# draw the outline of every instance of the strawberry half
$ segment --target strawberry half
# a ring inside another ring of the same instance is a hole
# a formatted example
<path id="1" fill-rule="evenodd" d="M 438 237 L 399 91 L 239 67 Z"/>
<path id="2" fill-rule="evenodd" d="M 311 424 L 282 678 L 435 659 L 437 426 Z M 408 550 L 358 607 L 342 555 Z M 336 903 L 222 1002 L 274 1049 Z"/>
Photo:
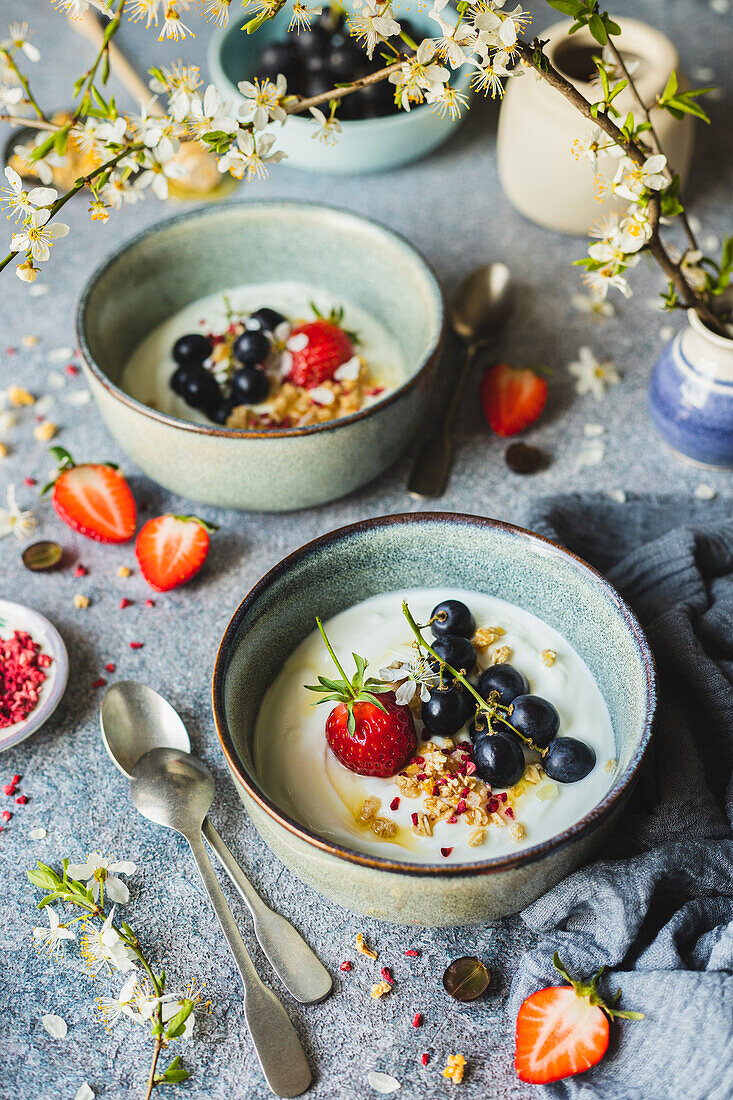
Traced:
<path id="1" fill-rule="evenodd" d="M 344 330 L 332 319 L 320 319 L 295 327 L 292 331 L 286 345 L 292 358 L 288 380 L 294 384 L 309 389 L 313 388 L 333 378 L 337 368 L 353 357 L 354 353 L 352 342 Z"/>
<path id="2" fill-rule="evenodd" d="M 529 368 L 516 368 L 504 363 L 497 363 L 486 371 L 481 383 L 480 396 L 486 418 L 492 428 L 499 436 L 506 437 L 522 432 L 539 417 L 546 404 L 548 388 L 546 381 Z"/>
<path id="3" fill-rule="evenodd" d="M 520 1080 L 535 1084 L 546 1084 L 584 1072 L 601 1061 L 607 1050 L 609 1042 L 609 1021 L 614 1018 L 641 1019 L 643 1014 L 616 1010 L 605 1003 L 598 992 L 597 987 L 603 968 L 587 983 L 575 981 L 569 976 L 556 953 L 553 958 L 554 966 L 570 984 L 543 989 L 531 995 L 522 1003 L 517 1017 L 515 1037 L 515 1068 Z"/>
<path id="4" fill-rule="evenodd" d="M 155 591 L 167 591 L 184 584 L 199 572 L 207 556 L 210 542 L 209 532 L 217 528 L 194 516 L 179 516 L 167 514 L 149 520 L 142 528 L 136 540 L 135 551 L 142 575 Z"/>
<path id="5" fill-rule="evenodd" d="M 71 456 L 63 447 L 53 447 L 50 451 L 59 463 L 58 475 L 43 491 L 53 487 L 52 503 L 59 517 L 70 527 L 88 538 L 105 543 L 122 543 L 130 540 L 134 535 L 136 524 L 136 505 L 129 486 L 124 477 L 113 464 L 75 464 Z"/>
<path id="6" fill-rule="evenodd" d="M 356 670 L 352 680 L 348 679 L 329 642 L 321 622 L 318 618 L 317 624 L 327 648 L 342 678 L 338 681 L 319 676 L 318 686 L 307 686 L 309 690 L 325 695 L 318 703 L 332 701 L 337 703 L 328 716 L 325 729 L 327 742 L 339 761 L 350 770 L 358 774 L 385 778 L 393 776 L 403 768 L 415 752 L 417 740 L 413 717 L 409 707 L 397 704 L 394 693 L 385 682 L 372 678 L 365 678 L 367 662 L 357 654 L 353 654 Z"/>

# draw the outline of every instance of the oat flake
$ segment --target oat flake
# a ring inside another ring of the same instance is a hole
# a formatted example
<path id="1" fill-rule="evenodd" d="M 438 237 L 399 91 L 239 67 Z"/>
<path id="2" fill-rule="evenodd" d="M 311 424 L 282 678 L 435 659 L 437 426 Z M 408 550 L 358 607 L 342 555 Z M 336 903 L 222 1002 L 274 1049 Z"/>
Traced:
<path id="1" fill-rule="evenodd" d="M 47 830 L 42 827 L 37 827 L 30 830 L 29 835 L 31 840 L 39 840 L 44 839 L 47 835 Z"/>
<path id="2" fill-rule="evenodd" d="M 95 1094 L 87 1082 L 84 1082 L 75 1095 L 74 1100 L 94 1100 Z"/>
<path id="3" fill-rule="evenodd" d="M 369 1071 L 367 1079 L 369 1084 L 374 1090 L 383 1094 L 390 1094 L 397 1091 L 401 1088 L 401 1084 L 397 1079 L 390 1075 L 379 1071 Z"/>
<path id="4" fill-rule="evenodd" d="M 55 1014 L 47 1014 L 41 1017 L 41 1023 L 45 1030 L 54 1038 L 62 1039 L 66 1037 L 67 1031 L 67 1025 L 64 1019 Z"/>

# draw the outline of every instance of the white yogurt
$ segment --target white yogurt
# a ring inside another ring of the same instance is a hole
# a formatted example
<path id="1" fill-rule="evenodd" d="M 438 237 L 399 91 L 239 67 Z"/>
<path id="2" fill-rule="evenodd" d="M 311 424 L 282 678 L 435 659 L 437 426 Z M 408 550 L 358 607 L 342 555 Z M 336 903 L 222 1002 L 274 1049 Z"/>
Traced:
<path id="1" fill-rule="evenodd" d="M 257 720 L 254 744 L 255 769 L 264 789 L 278 806 L 323 838 L 360 851 L 402 861 L 441 862 L 440 847 L 452 848 L 449 862 L 475 861 L 506 855 L 547 840 L 582 818 L 603 798 L 612 784 L 616 752 L 612 727 L 606 704 L 589 669 L 563 636 L 536 617 L 506 601 L 481 594 L 450 589 L 411 589 L 377 595 L 343 612 L 324 624 L 331 642 L 349 676 L 353 670 L 350 655 L 354 651 L 367 659 L 371 676 L 397 658 L 410 658 L 413 637 L 400 609 L 404 598 L 417 622 L 426 622 L 434 605 L 447 598 L 460 599 L 471 608 L 479 628 L 499 626 L 506 631 L 497 644 L 512 646 L 511 663 L 527 675 L 531 691 L 552 701 L 561 717 L 560 733 L 588 742 L 596 752 L 596 766 L 586 778 L 574 784 L 553 784 L 545 776 L 538 786 L 531 786 L 514 802 L 515 816 L 527 832 L 521 841 L 513 838 L 508 827 L 489 826 L 479 848 L 468 845 L 471 828 L 464 823 L 437 822 L 432 838 L 413 835 L 411 816 L 423 800 L 401 797 L 397 811 L 389 811 L 390 801 L 400 793 L 395 780 L 356 775 L 339 763 L 325 740 L 325 722 L 332 704 L 313 705 L 314 696 L 303 685 L 315 683 L 318 675 L 337 676 L 316 629 L 294 651 L 266 693 Z M 378 838 L 354 816 L 368 795 L 381 799 L 381 813 L 400 825 L 395 839 Z M 556 661 L 548 668 L 540 654 L 547 649 L 556 651 Z M 549 786 L 557 790 L 555 798 L 542 800 L 536 792 Z M 478 654 L 480 670 L 490 664 L 490 650 Z"/>
<path id="2" fill-rule="evenodd" d="M 136 400 L 176 417 L 210 425 L 210 420 L 201 412 L 190 407 L 170 389 L 169 380 L 176 367 L 172 354 L 173 345 L 180 336 L 193 332 L 224 332 L 229 324 L 225 296 L 236 320 L 265 306 L 276 309 L 294 323 L 313 319 L 312 302 L 325 317 L 335 308 L 344 308 L 342 327 L 359 335 L 358 351 L 369 367 L 376 386 L 389 390 L 401 384 L 405 377 L 404 361 L 394 339 L 382 324 L 361 308 L 342 298 L 336 298 L 328 291 L 301 283 L 284 281 L 244 285 L 228 289 L 198 300 L 180 310 L 150 332 L 134 351 L 122 372 L 121 388 Z M 255 409 L 261 413 L 269 409 L 266 401 Z M 378 398 L 366 398 L 365 405 L 374 403 Z"/>

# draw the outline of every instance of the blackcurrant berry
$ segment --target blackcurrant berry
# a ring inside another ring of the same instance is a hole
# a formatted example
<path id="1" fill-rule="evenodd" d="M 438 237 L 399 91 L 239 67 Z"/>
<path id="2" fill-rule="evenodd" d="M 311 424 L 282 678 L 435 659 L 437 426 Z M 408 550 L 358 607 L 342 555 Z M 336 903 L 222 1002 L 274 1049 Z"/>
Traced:
<path id="1" fill-rule="evenodd" d="M 541 748 L 547 747 L 556 735 L 560 725 L 560 717 L 555 707 L 548 700 L 532 694 L 523 694 L 514 699 L 512 705 L 512 713 L 508 716 L 508 720 L 514 728 Z"/>
<path id="2" fill-rule="evenodd" d="M 432 647 L 436 654 L 457 671 L 462 672 L 467 676 L 473 671 L 476 661 L 476 654 L 468 638 L 456 635 L 446 634 L 438 638 L 433 642 Z M 433 667 L 437 664 L 433 658 L 429 661 Z"/>
<path id="3" fill-rule="evenodd" d="M 244 404 L 249 405 L 259 404 L 267 398 L 269 391 L 269 381 L 266 373 L 257 366 L 245 365 L 235 371 L 231 377 L 231 399 L 234 405 Z"/>
<path id="4" fill-rule="evenodd" d="M 547 775 L 553 780 L 563 783 L 573 783 L 582 779 L 591 772 L 596 762 L 596 754 L 591 746 L 574 738 L 568 737 L 560 737 L 551 742 L 547 755 L 543 760 L 542 765 Z"/>
<path id="5" fill-rule="evenodd" d="M 468 715 L 468 709 L 466 704 L 465 693 L 456 686 L 436 687 L 430 691 L 430 698 L 422 704 L 421 716 L 426 729 L 429 733 L 441 736 L 450 737 L 457 733 L 466 723 Z"/>
<path id="6" fill-rule="evenodd" d="M 498 693 L 500 703 L 504 706 L 508 706 L 517 696 L 528 694 L 529 686 L 526 676 L 520 671 L 508 664 L 496 664 L 486 669 L 480 676 L 477 687 L 478 692 L 486 700 L 492 692 Z"/>
<path id="7" fill-rule="evenodd" d="M 256 329 L 245 331 L 238 336 L 233 347 L 234 356 L 242 363 L 248 365 L 255 365 L 263 363 L 268 357 L 270 349 L 270 341 L 265 332 Z"/>
<path id="8" fill-rule="evenodd" d="M 473 635 L 475 628 L 475 620 L 469 608 L 461 601 L 450 599 L 436 605 L 430 615 L 430 623 L 433 635 L 437 637 L 447 635 L 458 635 L 469 639 Z"/>
<path id="9" fill-rule="evenodd" d="M 525 763 L 524 754 L 517 740 L 499 732 L 481 737 L 476 741 L 472 759 L 476 766 L 476 774 L 493 788 L 509 788 L 519 781 L 524 771 Z"/>
<path id="10" fill-rule="evenodd" d="M 172 350 L 173 359 L 180 365 L 188 365 L 201 364 L 209 355 L 211 351 L 211 345 L 209 340 L 203 333 L 192 333 L 181 336 L 175 343 Z"/>

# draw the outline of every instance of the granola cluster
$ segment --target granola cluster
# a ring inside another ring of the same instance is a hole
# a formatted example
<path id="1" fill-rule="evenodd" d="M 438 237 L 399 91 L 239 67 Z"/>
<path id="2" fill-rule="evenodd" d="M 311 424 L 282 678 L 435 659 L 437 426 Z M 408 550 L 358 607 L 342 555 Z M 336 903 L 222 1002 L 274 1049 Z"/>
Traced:
<path id="1" fill-rule="evenodd" d="M 266 427 L 300 427 L 324 422 L 353 414 L 362 408 L 367 397 L 376 397 L 383 391 L 374 384 L 373 376 L 364 362 L 360 360 L 358 376 L 353 379 L 327 381 L 318 386 L 315 392 L 286 381 L 274 384 L 268 412 L 259 413 L 246 405 L 235 406 L 227 420 L 227 427 L 242 430 Z"/>

